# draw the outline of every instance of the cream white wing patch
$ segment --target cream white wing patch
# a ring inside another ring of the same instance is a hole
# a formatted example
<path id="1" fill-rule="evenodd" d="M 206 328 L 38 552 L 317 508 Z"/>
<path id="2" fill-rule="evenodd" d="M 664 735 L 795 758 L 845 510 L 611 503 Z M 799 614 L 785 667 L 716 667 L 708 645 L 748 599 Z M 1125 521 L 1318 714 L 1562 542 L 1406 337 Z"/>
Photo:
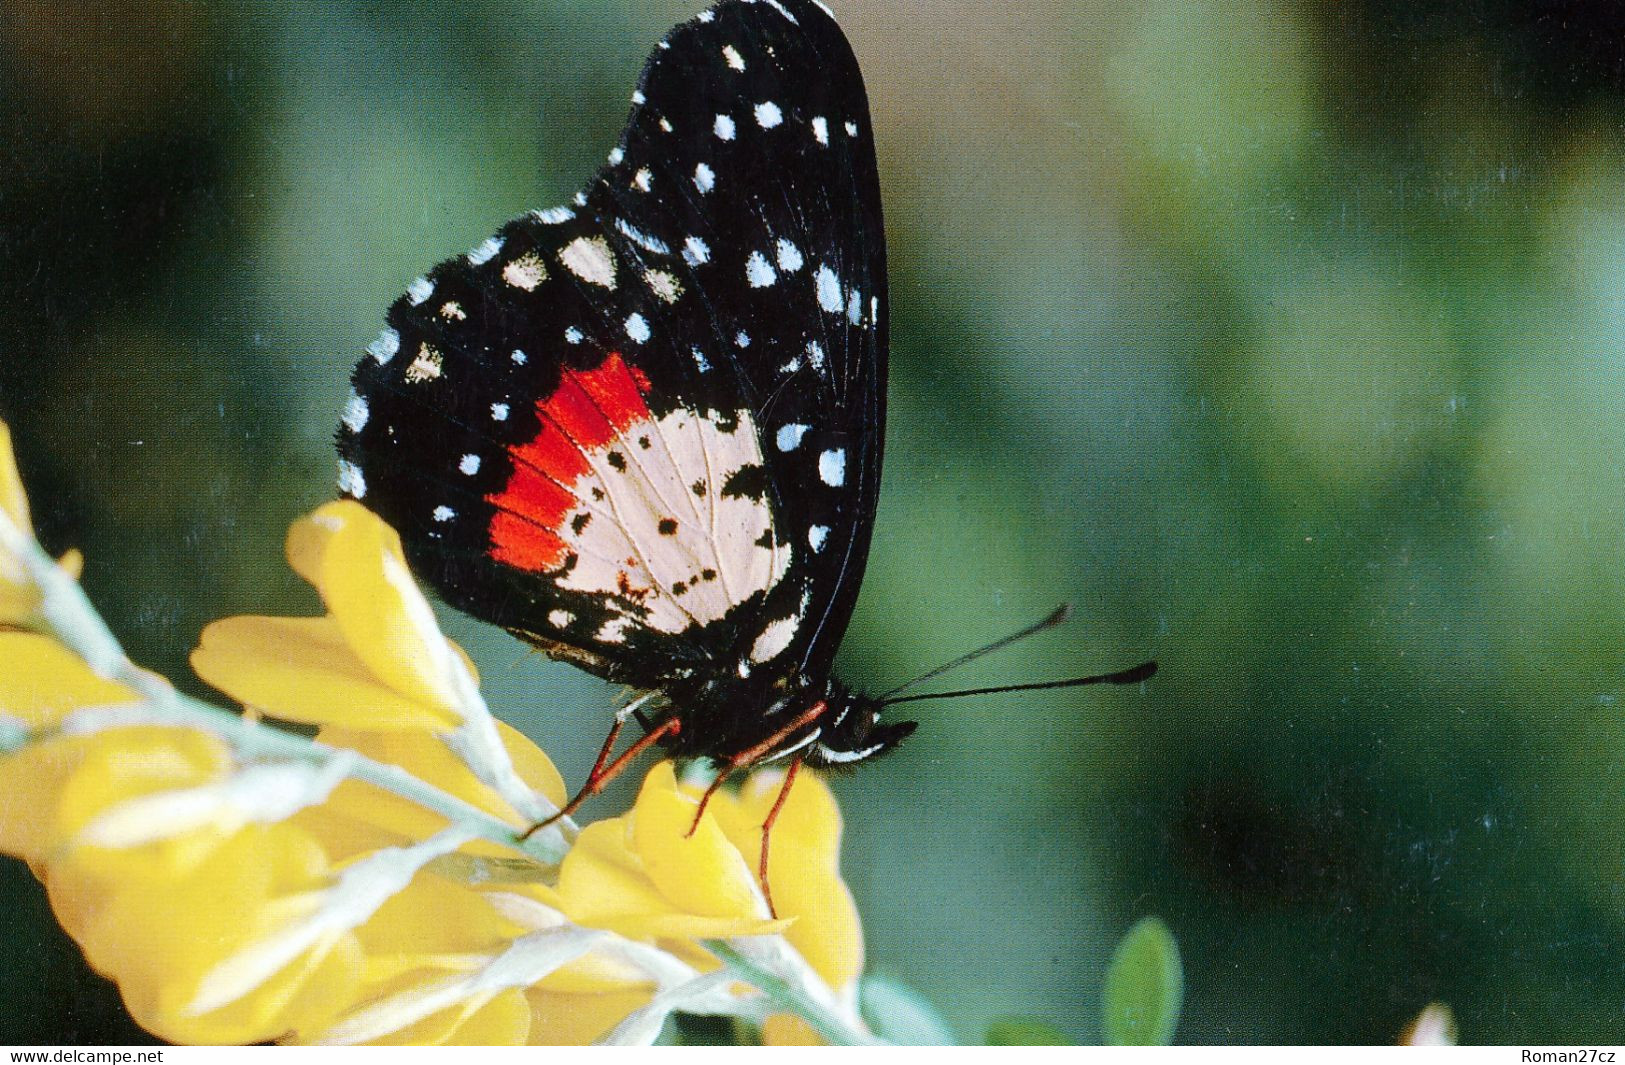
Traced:
<path id="1" fill-rule="evenodd" d="M 488 497 L 497 509 L 490 528 L 492 558 L 520 568 L 549 573 L 559 588 L 598 597 L 614 614 L 594 635 L 600 642 L 619 643 L 638 626 L 668 635 L 721 619 L 734 607 L 778 584 L 790 566 L 793 548 L 775 529 L 771 507 L 760 487 L 763 462 L 756 428 L 748 411 L 699 413 L 681 408 L 656 418 L 644 402 L 647 381 L 616 354 L 592 371 L 565 371 L 555 392 L 536 406 L 541 426 L 535 439 L 510 451 L 514 470 L 503 490 Z"/>

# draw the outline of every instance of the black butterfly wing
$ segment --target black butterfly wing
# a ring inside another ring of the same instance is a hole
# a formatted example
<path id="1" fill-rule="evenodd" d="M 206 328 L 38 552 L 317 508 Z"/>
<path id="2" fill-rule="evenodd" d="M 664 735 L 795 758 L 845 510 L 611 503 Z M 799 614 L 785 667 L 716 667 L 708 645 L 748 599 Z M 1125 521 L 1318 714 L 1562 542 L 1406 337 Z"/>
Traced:
<path id="1" fill-rule="evenodd" d="M 454 606 L 514 630 L 603 675 L 644 684 L 695 672 L 767 677 L 826 671 L 858 594 L 880 478 L 887 329 L 884 241 L 874 150 L 863 83 L 849 46 L 825 8 L 806 0 L 727 0 L 673 31 L 649 59 L 619 148 L 572 206 L 523 215 L 467 255 L 440 264 L 391 307 L 388 327 L 358 366 L 340 434 L 341 486 L 399 528 L 413 564 Z"/>

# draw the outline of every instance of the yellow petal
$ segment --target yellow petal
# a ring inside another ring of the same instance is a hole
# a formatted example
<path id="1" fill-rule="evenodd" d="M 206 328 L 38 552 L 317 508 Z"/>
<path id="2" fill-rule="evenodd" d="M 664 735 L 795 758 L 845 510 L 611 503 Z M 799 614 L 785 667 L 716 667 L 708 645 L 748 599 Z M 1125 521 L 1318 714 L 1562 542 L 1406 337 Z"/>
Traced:
<path id="1" fill-rule="evenodd" d="M 244 616 L 216 621 L 205 628 L 190 663 L 201 678 L 239 702 L 285 720 L 384 731 L 420 729 L 445 730 L 456 726 L 459 717 L 438 703 L 415 701 L 383 682 L 347 643 L 342 629 L 333 618 L 287 618 Z"/>
<path id="2" fill-rule="evenodd" d="M 303 812 L 295 818 L 321 839 L 334 859 L 430 836 L 445 826 L 445 819 L 404 798 L 359 781 L 347 780 L 320 806 Z M 364 732 L 338 728 L 323 728 L 316 738 L 331 745 L 353 749 L 375 760 L 399 766 L 424 781 L 521 828 L 529 822 L 485 785 L 435 735 L 422 732 Z M 499 734 L 522 780 L 558 806 L 564 802 L 564 781 L 545 754 L 516 730 L 498 722 Z M 467 853 L 491 856 L 514 856 L 512 851 L 494 842 L 478 841 L 463 848 Z"/>
<path id="3" fill-rule="evenodd" d="M 54 813 L 63 784 L 74 774 L 92 741 L 92 737 L 78 736 L 32 744 L 0 761 L 0 851 L 34 862 L 43 860 L 61 841 Z"/>
<path id="4" fill-rule="evenodd" d="M 77 842 L 81 829 L 115 804 L 159 792 L 190 788 L 219 781 L 231 771 L 234 763 L 228 748 L 218 738 L 190 729 L 143 727 L 116 730 L 96 735 L 85 749 L 77 766 L 63 783 L 56 802 L 54 822 L 63 851 L 50 856 L 53 861 L 73 863 L 111 877 L 171 879 L 188 873 L 236 831 L 238 824 L 189 830 L 159 841 L 128 848 L 90 846 Z"/>
<path id="5" fill-rule="evenodd" d="M 528 822 L 493 790 L 481 782 L 453 752 L 434 735 L 417 732 L 371 734 L 334 728 L 323 730 L 318 737 L 324 742 L 353 749 L 376 760 L 400 766 L 424 781 L 518 826 Z M 521 779 L 558 807 L 565 802 L 564 780 L 545 753 L 521 733 L 503 723 L 498 723 L 499 735 Z"/>
<path id="6" fill-rule="evenodd" d="M 25 533 L 32 531 L 29 515 L 28 504 L 14 456 L 10 431 L 6 423 L 0 419 L 0 509 Z"/>
<path id="7" fill-rule="evenodd" d="M 678 788 L 672 763 L 663 761 L 648 773 L 633 810 L 632 843 L 649 878 L 678 911 L 696 915 L 767 920 L 770 916 L 749 864 L 709 814 L 695 823 L 698 803 Z"/>
<path id="8" fill-rule="evenodd" d="M 403 956 L 466 953 L 497 948 L 524 930 L 501 917 L 482 896 L 467 887 L 428 873 L 419 873 L 405 890 L 388 899 L 358 931 L 358 937 L 369 956 Z"/>
<path id="9" fill-rule="evenodd" d="M 507 989 L 483 1000 L 473 1000 L 437 1013 L 370 1045 L 407 1045 L 506 1046 L 525 1045 L 531 1027 L 531 1015 L 528 1003 L 521 989 Z"/>
<path id="10" fill-rule="evenodd" d="M 454 655 L 436 623 L 433 612 L 409 572 L 397 533 L 361 505 L 346 501 L 323 507 L 317 514 L 340 520 L 321 550 L 319 590 L 351 649 L 370 667 L 372 673 L 414 702 L 440 707 L 456 717 L 457 697 L 451 678 Z"/>
<path id="11" fill-rule="evenodd" d="M 119 985 L 132 1012 L 145 1027 L 168 1039 L 186 1042 L 260 1042 L 294 1030 L 318 1026 L 349 1004 L 362 970 L 362 957 L 352 935 L 336 934 L 217 1009 L 198 1015 L 192 1004 L 220 993 L 203 982 L 218 975 L 221 963 L 284 925 L 290 912 L 286 900 L 290 881 L 308 889 L 326 864 L 317 847 L 297 829 L 283 824 L 246 829 L 193 875 L 158 889 L 124 886 L 85 939 L 87 957 L 96 955 Z"/>
<path id="12" fill-rule="evenodd" d="M 653 994 L 649 991 L 626 991 L 617 993 L 585 995 L 569 994 L 532 988 L 526 995 L 532 1012 L 529 1040 L 531 1045 L 588 1045 L 605 1035 L 635 1010 L 647 1005 Z"/>
<path id="13" fill-rule="evenodd" d="M 42 600 L 40 591 L 26 575 L 17 562 L 0 551 L 0 625 L 24 626 L 34 619 Z M 76 550 L 69 550 L 58 561 L 58 566 L 69 576 L 77 580 L 82 572 L 83 556 Z"/>
<path id="14" fill-rule="evenodd" d="M 299 576 L 314 587 L 320 587 L 323 561 L 327 547 L 333 535 L 349 521 L 360 504 L 345 500 L 327 504 L 298 520 L 290 528 L 285 543 L 285 553 L 290 566 Z"/>
<path id="15" fill-rule="evenodd" d="M 560 871 L 559 894 L 566 913 L 579 922 L 597 927 L 609 927 L 607 923 L 621 916 L 672 912 L 670 905 L 644 873 L 640 861 L 628 846 L 626 818 L 613 818 L 586 826 L 565 858 Z"/>
<path id="16" fill-rule="evenodd" d="M 761 1027 L 762 1044 L 769 1046 L 820 1046 L 825 1045 L 808 1023 L 796 1015 L 789 1014 L 774 1014 L 766 1018 Z"/>
<path id="17" fill-rule="evenodd" d="M 0 670 L 0 714 L 15 718 L 31 728 L 48 727 L 73 710 L 85 706 L 124 703 L 136 698 L 128 689 L 98 676 L 76 656 L 50 638 L 32 633 L 0 630 L 0 662 L 6 664 Z"/>
<path id="18" fill-rule="evenodd" d="M 843 988 L 862 972 L 864 953 L 862 929 L 855 903 L 839 872 L 839 851 L 842 823 L 838 805 L 825 783 L 815 774 L 804 771 L 798 775 L 772 829 L 769 862 L 769 881 L 778 917 L 796 919 L 785 935 L 832 987 Z M 759 853 L 761 826 L 778 797 L 785 776 L 781 770 L 754 773 L 741 790 L 737 811 L 729 826 L 735 845 L 745 853 Z"/>
<path id="19" fill-rule="evenodd" d="M 609 929 L 638 940 L 706 938 L 764 934 L 784 930 L 790 922 L 767 920 L 748 910 L 743 914 L 697 914 L 683 911 L 648 875 L 643 858 L 630 846 L 631 816 L 593 823 L 584 829 L 563 862 L 559 884 L 560 906 L 576 923 Z M 702 890 L 714 878 L 706 877 L 690 889 L 705 905 L 714 906 L 718 897 Z M 700 860 L 716 865 L 725 864 L 713 856 L 699 855 Z M 688 805 L 689 822 L 695 807 Z"/>
<path id="20" fill-rule="evenodd" d="M 444 1043 L 448 1045 L 471 1046 L 518 1046 L 527 1044 L 532 1018 L 531 1009 L 521 989 L 507 989 L 494 997 L 475 1013 L 462 1022 Z"/>

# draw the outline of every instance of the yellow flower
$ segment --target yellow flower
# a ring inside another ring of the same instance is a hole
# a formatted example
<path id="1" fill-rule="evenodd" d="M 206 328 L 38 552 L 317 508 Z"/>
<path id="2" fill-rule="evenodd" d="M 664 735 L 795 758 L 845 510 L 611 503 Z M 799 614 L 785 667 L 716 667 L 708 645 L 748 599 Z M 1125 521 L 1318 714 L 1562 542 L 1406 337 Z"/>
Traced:
<path id="1" fill-rule="evenodd" d="M 54 728 L 71 711 L 83 706 L 124 703 L 134 697 L 128 689 L 99 677 L 64 647 L 45 636 L 23 632 L 0 632 L 0 660 L 8 664 L 0 673 L 0 713 L 35 732 Z M 41 798 L 56 795 L 85 758 L 95 736 L 49 736 L 0 760 L 0 833 L 0 850 L 37 864 L 59 841 L 55 819 L 47 815 L 52 807 L 41 805 Z"/>
<path id="2" fill-rule="evenodd" d="M 562 865 L 559 890 L 563 912 L 585 925 L 612 929 L 636 940 L 665 941 L 680 954 L 696 957 L 692 940 L 782 933 L 825 982 L 851 1004 L 863 966 L 863 939 L 856 907 L 839 871 L 840 814 L 831 791 L 815 774 L 799 774 L 771 830 L 768 879 L 778 919 L 770 913 L 756 878 L 764 824 L 784 785 L 783 771 L 765 771 L 748 778 L 737 797 L 719 791 L 696 826 L 694 819 L 702 789 L 679 785 L 672 765 L 666 761 L 648 772 L 631 813 L 587 827 Z M 768 1018 L 763 1037 L 772 1044 L 815 1044 L 819 1041 L 801 1019 L 779 1014 Z"/>
<path id="3" fill-rule="evenodd" d="M 329 613 L 319 618 L 234 617 L 209 626 L 192 658 L 201 677 L 272 718 L 320 726 L 315 742 L 184 699 L 157 685 L 111 683 L 46 634 L 0 629 L 0 738 L 0 850 L 25 858 L 46 885 L 55 914 L 94 968 L 117 984 L 134 1019 L 156 1035 L 175 1042 L 539 1044 L 652 1038 L 672 1008 L 762 1018 L 758 992 L 721 972 L 703 940 L 776 943 L 848 1003 L 862 963 L 862 934 L 836 862 L 841 820 L 829 791 L 809 774 L 800 779 L 777 818 L 769 877 L 780 915 L 771 914 L 755 877 L 761 825 L 778 794 L 776 774 L 758 775 L 736 797 L 720 793 L 696 826 L 697 797 L 664 762 L 653 769 L 628 815 L 526 842 L 518 834 L 543 810 L 563 805 L 567 789 L 545 752 L 488 716 L 472 666 L 442 633 L 407 570 L 397 536 L 357 503 L 332 503 L 294 525 L 288 540 L 289 563 L 319 591 Z M 14 471 L 0 462 L 0 505 L 14 524 L 27 515 Z M 799 1019 L 770 1016 L 765 1031 L 775 1041 L 808 1041 Z M 13 572 L 22 603 L 35 593 L 21 567 Z"/>
<path id="4" fill-rule="evenodd" d="M 40 604 L 40 593 L 27 578 L 20 559 L 5 548 L 0 537 L 0 625 L 25 625 L 33 618 Z M 28 504 L 13 453 L 9 428 L 0 420 L 0 521 L 6 521 L 22 536 L 31 538 L 33 534 Z M 58 561 L 61 568 L 76 580 L 82 570 L 82 556 L 76 551 L 69 551 Z"/>
<path id="5" fill-rule="evenodd" d="M 324 506 L 292 526 L 286 545 L 290 565 L 319 591 L 329 613 L 320 618 L 235 617 L 207 626 L 191 663 L 200 677 L 240 702 L 287 721 L 381 731 L 446 730 L 461 724 L 467 712 L 467 687 L 475 678 L 465 656 L 439 632 L 430 606 L 411 578 L 397 534 L 358 503 L 344 500 Z"/>

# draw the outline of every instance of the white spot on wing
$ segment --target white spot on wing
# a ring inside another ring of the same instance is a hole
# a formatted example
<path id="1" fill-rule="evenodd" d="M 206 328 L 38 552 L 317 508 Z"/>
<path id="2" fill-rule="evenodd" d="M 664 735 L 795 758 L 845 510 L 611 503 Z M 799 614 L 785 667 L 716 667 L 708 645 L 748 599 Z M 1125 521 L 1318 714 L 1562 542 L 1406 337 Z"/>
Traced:
<path id="1" fill-rule="evenodd" d="M 739 348 L 744 349 L 749 347 L 752 339 L 747 332 L 742 330 L 736 333 L 735 339 L 735 343 Z"/>
<path id="2" fill-rule="evenodd" d="M 780 108 L 775 102 L 765 101 L 755 106 L 754 113 L 758 125 L 765 129 L 771 129 L 780 125 L 783 120 L 783 114 Z"/>
<path id="3" fill-rule="evenodd" d="M 523 365 L 527 362 L 528 358 L 525 352 L 519 349 L 515 349 L 511 355 L 512 361 L 517 365 Z"/>
<path id="4" fill-rule="evenodd" d="M 821 480 L 830 487 L 840 487 L 844 484 L 846 460 L 844 449 L 831 449 L 821 453 L 819 459 L 819 475 Z"/>
<path id="5" fill-rule="evenodd" d="M 817 116 L 812 119 L 811 124 L 815 139 L 821 146 L 828 146 L 829 140 L 827 119 L 823 116 Z"/>
<path id="6" fill-rule="evenodd" d="M 734 139 L 736 132 L 735 122 L 731 117 L 723 114 L 718 114 L 715 119 L 714 128 L 715 135 L 721 140 L 730 141 Z"/>
<path id="7" fill-rule="evenodd" d="M 403 375 L 408 382 L 417 384 L 437 379 L 442 375 L 443 355 L 431 345 L 426 343 L 421 345 L 418 354 L 406 368 Z"/>
<path id="8" fill-rule="evenodd" d="M 782 238 L 777 241 L 777 261 L 779 268 L 789 273 L 797 272 L 804 264 L 804 259 L 799 249 L 791 241 Z"/>
<path id="9" fill-rule="evenodd" d="M 491 405 L 491 415 L 494 421 L 505 421 L 509 418 L 510 409 L 508 403 L 495 403 Z"/>
<path id="10" fill-rule="evenodd" d="M 631 102 L 635 105 L 640 106 L 646 103 L 646 98 L 644 93 L 640 90 L 634 90 L 631 97 Z"/>
<path id="11" fill-rule="evenodd" d="M 758 663 L 765 663 L 775 658 L 789 647 L 799 627 L 801 619 L 798 615 L 774 620 L 764 627 L 754 642 L 749 653 L 751 660 Z"/>
<path id="12" fill-rule="evenodd" d="M 770 263 L 759 251 L 753 251 L 747 260 L 745 273 L 747 281 L 752 287 L 759 288 L 771 286 L 777 281 L 777 275 Z"/>
<path id="13" fill-rule="evenodd" d="M 848 121 L 844 123 L 844 128 L 849 137 L 856 137 L 858 133 L 858 126 L 853 122 Z"/>
<path id="14" fill-rule="evenodd" d="M 400 343 L 399 334 L 393 329 L 387 328 L 382 330 L 377 338 L 368 345 L 367 351 L 380 365 L 385 364 L 399 351 Z"/>
<path id="15" fill-rule="evenodd" d="M 352 392 L 349 397 L 342 415 L 342 421 L 346 428 L 353 433 L 360 433 L 366 424 L 369 416 L 369 408 L 365 399 Z"/>
<path id="16" fill-rule="evenodd" d="M 649 168 L 645 167 L 639 169 L 635 174 L 632 183 L 634 187 L 644 192 L 648 192 L 651 190 L 653 177 L 652 172 Z"/>
<path id="17" fill-rule="evenodd" d="M 569 326 L 565 331 L 564 335 L 567 342 L 573 345 L 580 344 L 584 339 L 584 335 L 580 329 L 574 326 Z"/>
<path id="18" fill-rule="evenodd" d="M 528 291 L 533 291 L 546 279 L 547 271 L 540 257 L 533 253 L 526 253 L 505 265 L 502 272 L 503 280 L 510 285 Z"/>
<path id="19" fill-rule="evenodd" d="M 338 485 L 341 491 L 357 499 L 364 498 L 366 491 L 365 479 L 359 467 L 347 461 L 340 460 L 339 467 Z"/>
<path id="20" fill-rule="evenodd" d="M 816 553 L 821 551 L 825 543 L 830 530 L 824 525 L 812 525 L 808 531 L 808 542 L 811 549 Z"/>
<path id="21" fill-rule="evenodd" d="M 481 465 L 481 458 L 477 454 L 469 453 L 462 456 L 458 467 L 459 471 L 468 476 L 472 476 L 478 473 Z"/>
<path id="22" fill-rule="evenodd" d="M 548 620 L 550 624 L 557 628 L 564 628 L 573 623 L 575 619 L 575 615 L 567 610 L 559 609 L 554 609 L 548 613 Z"/>
<path id="23" fill-rule="evenodd" d="M 441 505 L 436 507 L 432 514 L 433 520 L 439 523 L 443 523 L 452 520 L 455 516 L 455 511 L 449 506 Z"/>
<path id="24" fill-rule="evenodd" d="M 778 449 L 782 452 L 790 452 L 799 446 L 805 434 L 810 427 L 804 424 L 793 423 L 781 426 L 776 435 L 776 442 Z"/>
<path id="25" fill-rule="evenodd" d="M 580 237 L 566 245 L 559 253 L 560 262 L 581 280 L 612 290 L 616 287 L 616 264 L 607 242 L 599 237 Z"/>
<path id="26" fill-rule="evenodd" d="M 479 266 L 489 261 L 499 253 L 503 245 L 503 240 L 498 237 L 490 237 L 466 254 L 467 261 L 470 265 Z"/>
<path id="27" fill-rule="evenodd" d="M 628 336 L 637 343 L 644 343 L 650 339 L 651 333 L 649 324 L 641 314 L 633 313 L 626 319 L 625 330 Z"/>
<path id="28" fill-rule="evenodd" d="M 861 295 L 855 287 L 849 295 L 847 303 L 846 314 L 850 323 L 855 326 L 861 323 L 862 317 L 862 304 Z"/>
<path id="29" fill-rule="evenodd" d="M 608 158 L 608 162 L 613 166 L 618 166 L 624 161 L 624 149 L 618 146 L 610 151 Z"/>
<path id="30" fill-rule="evenodd" d="M 686 239 L 682 255 L 685 261 L 691 266 L 696 266 L 709 262 L 711 255 L 709 247 L 701 238 L 691 236 Z"/>
<path id="31" fill-rule="evenodd" d="M 414 306 L 423 304 L 433 293 L 435 287 L 426 277 L 419 277 L 408 286 L 407 295 L 410 302 Z"/>
<path id="32" fill-rule="evenodd" d="M 809 341 L 806 350 L 809 361 L 816 372 L 823 373 L 826 363 L 826 354 L 822 345 L 817 341 Z"/>
<path id="33" fill-rule="evenodd" d="M 736 71 L 743 71 L 747 68 L 743 57 L 732 44 L 723 46 L 722 53 L 729 67 Z"/>
<path id="34" fill-rule="evenodd" d="M 618 231 L 627 237 L 644 250 L 659 255 L 670 255 L 670 247 L 663 241 L 644 232 L 622 219 L 617 219 L 615 224 Z"/>
<path id="35" fill-rule="evenodd" d="M 823 310 L 830 313 L 839 313 L 843 307 L 840 282 L 837 276 L 828 265 L 821 265 L 816 272 L 815 279 L 818 301 Z"/>
<path id="36" fill-rule="evenodd" d="M 646 272 L 645 279 L 650 288 L 659 298 L 668 303 L 675 303 L 681 296 L 683 289 L 681 284 L 676 277 L 667 271 L 659 270 L 651 270 Z"/>
<path id="37" fill-rule="evenodd" d="M 715 174 L 711 167 L 702 162 L 696 165 L 694 177 L 694 184 L 701 193 L 709 193 L 715 186 Z"/>
<path id="38" fill-rule="evenodd" d="M 552 225 L 561 224 L 575 218 L 575 212 L 568 207 L 561 206 L 552 208 L 533 210 L 532 215 L 542 223 Z"/>
<path id="39" fill-rule="evenodd" d="M 798 21 L 791 12 L 787 9 L 777 0 L 764 0 L 767 4 L 775 9 L 789 21 L 793 24 L 799 25 Z"/>
<path id="40" fill-rule="evenodd" d="M 710 368 L 710 364 L 699 347 L 693 346 L 691 349 L 691 354 L 695 362 L 697 369 L 702 373 L 708 372 Z"/>

